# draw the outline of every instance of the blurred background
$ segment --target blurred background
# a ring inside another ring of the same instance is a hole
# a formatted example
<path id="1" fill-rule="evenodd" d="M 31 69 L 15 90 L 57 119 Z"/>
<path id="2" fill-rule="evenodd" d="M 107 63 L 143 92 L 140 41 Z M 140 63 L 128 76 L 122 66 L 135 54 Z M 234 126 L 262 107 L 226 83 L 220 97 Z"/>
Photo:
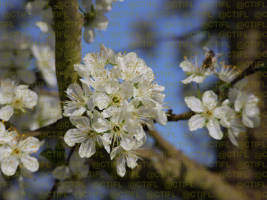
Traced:
<path id="1" fill-rule="evenodd" d="M 109 22 L 108 28 L 104 31 L 95 30 L 95 41 L 89 45 L 82 38 L 82 58 L 89 52 L 98 51 L 101 43 L 117 52 L 136 52 L 153 70 L 158 83 L 165 86 L 165 101 L 175 114 L 181 114 L 189 110 L 184 101 L 184 96 L 197 96 L 197 86 L 193 83 L 185 85 L 180 82 L 187 76 L 179 66 L 185 56 L 190 58 L 195 55 L 204 59 L 203 47 L 206 46 L 215 53 L 221 53 L 223 59 L 229 64 L 236 65 L 239 69 L 244 69 L 257 59 L 265 60 L 267 15 L 265 1 L 249 1 L 255 3 L 246 3 L 235 0 L 215 1 L 191 0 L 187 1 L 165 0 L 124 0 L 124 2 L 113 3 L 111 12 L 106 14 Z M 55 75 L 45 76 L 45 74 L 55 72 L 53 55 L 43 64 L 39 64 L 46 59 L 37 60 L 35 55 L 41 50 L 36 46 L 51 45 L 51 34 L 43 32 L 34 24 L 47 17 L 43 15 L 29 15 L 24 8 L 28 1 L 14 0 L 0 2 L 1 16 L 1 63 L 0 68 L 1 78 L 11 78 L 30 85 L 30 88 L 38 92 L 40 101 L 36 110 L 21 116 L 14 117 L 12 122 L 21 130 L 32 130 L 51 124 L 61 117 L 60 103 L 57 94 L 57 87 Z M 261 127 L 254 129 L 247 129 L 247 133 L 237 138 L 240 143 L 245 142 L 246 147 L 236 147 L 226 138 L 219 142 L 210 137 L 206 129 L 200 129 L 191 133 L 188 128 L 188 121 L 169 122 L 165 127 L 156 124 L 156 130 L 168 143 L 186 157 L 193 161 L 194 165 L 205 168 L 209 172 L 216 177 L 223 172 L 231 172 L 231 176 L 219 177 L 235 189 L 240 181 L 260 181 L 263 185 L 266 180 L 264 176 L 260 179 L 256 179 L 256 173 L 264 173 L 267 165 L 265 157 L 255 158 L 255 152 L 266 152 L 266 120 L 263 116 Z M 117 199 L 152 199 L 146 193 L 151 190 L 155 199 L 186 199 L 182 194 L 186 191 L 209 191 L 213 188 L 205 189 L 190 185 L 173 187 L 172 190 L 166 188 L 167 179 L 163 178 L 161 185 L 157 185 L 157 179 L 151 186 L 146 177 L 139 177 L 135 180 L 140 182 L 133 188 L 129 188 L 130 178 L 114 179 L 103 169 L 97 169 L 91 166 L 94 158 L 88 162 L 90 172 L 87 177 L 77 179 L 81 182 L 72 188 L 72 194 L 57 196 L 57 199 Z M 51 174 L 40 176 L 40 171 L 49 172 L 55 167 L 48 160 L 39 155 L 40 150 L 36 155 L 43 164 L 38 171 L 30 178 L 24 178 L 24 188 L 25 196 L 15 195 L 5 196 L 7 192 L 20 191 L 17 177 L 10 178 L 13 187 L 4 184 L 0 186 L 1 199 L 41 199 L 40 192 L 48 192 L 54 183 L 54 179 Z M 266 97 L 263 92 L 266 88 L 266 76 L 252 76 L 247 77 L 251 84 L 249 90 L 255 92 L 261 100 L 260 107 L 262 114 L 266 111 Z M 266 192 L 265 186 L 249 187 L 238 188 L 238 191 L 245 191 L 246 195 L 237 198 L 255 199 L 255 192 Z M 215 76 L 207 78 L 200 86 L 202 92 L 214 88 L 219 81 Z M 150 135 L 144 148 L 151 148 L 155 151 L 163 151 Z M 45 140 L 53 150 L 59 140 L 51 137 Z M 238 169 L 237 162 L 250 162 L 249 166 Z M 193 199 L 214 199 L 204 195 L 189 197 Z M 220 157 L 222 151 L 231 152 L 232 156 Z M 77 190 L 87 191 L 87 196 L 78 196 Z M 101 181 L 105 181 L 105 187 L 98 185 Z M 253 166 L 252 162 L 262 162 Z M 164 195 L 155 191 L 165 191 Z M 246 27 L 241 25 L 248 22 Z M 179 156 L 173 159 L 179 160 Z M 166 192 L 172 192 L 168 196 Z M 244 151 L 244 155 L 239 153 Z"/>

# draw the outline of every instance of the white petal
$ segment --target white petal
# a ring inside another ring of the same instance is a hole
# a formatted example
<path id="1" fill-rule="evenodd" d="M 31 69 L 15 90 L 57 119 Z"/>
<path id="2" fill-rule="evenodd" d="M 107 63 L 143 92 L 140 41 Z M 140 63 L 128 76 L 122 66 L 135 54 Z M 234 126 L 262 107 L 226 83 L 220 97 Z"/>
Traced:
<path id="1" fill-rule="evenodd" d="M 83 114 L 86 110 L 86 108 L 85 107 L 81 107 L 77 109 L 71 114 L 67 116 L 79 116 L 83 115 Z"/>
<path id="2" fill-rule="evenodd" d="M 192 82 L 194 75 L 191 75 L 185 79 L 181 81 L 183 84 L 187 84 Z"/>
<path id="3" fill-rule="evenodd" d="M 118 146 L 116 147 L 111 151 L 110 156 L 111 160 L 115 159 L 113 158 L 115 157 L 121 153 L 123 149 L 122 148 L 121 146 Z"/>
<path id="4" fill-rule="evenodd" d="M 224 119 L 234 117 L 236 115 L 235 111 L 231 108 L 227 106 L 223 106 L 215 108 L 213 115 L 214 113 L 214 117 L 218 118 L 219 119 Z"/>
<path id="5" fill-rule="evenodd" d="M 83 96 L 87 97 L 91 95 L 91 90 L 90 85 L 89 87 L 86 83 L 82 83 L 83 92 Z"/>
<path id="6" fill-rule="evenodd" d="M 21 157 L 21 161 L 23 165 L 23 167 L 32 172 L 36 172 L 39 168 L 39 163 L 37 159 L 28 155 Z"/>
<path id="7" fill-rule="evenodd" d="M 225 106 L 229 106 L 229 99 L 227 99 L 223 101 L 222 105 Z"/>
<path id="8" fill-rule="evenodd" d="M 81 130 L 91 129 L 90 126 L 90 119 L 88 117 L 82 116 L 71 116 L 70 118 L 70 122 L 76 127 Z"/>
<path id="9" fill-rule="evenodd" d="M 24 96 L 23 100 L 24 102 L 24 106 L 28 108 L 34 108 L 32 107 L 36 106 L 38 100 L 38 96 L 37 93 L 36 93 L 33 91 L 27 89 L 27 91 L 26 96 L 25 93 L 26 91 L 24 91 Z"/>
<path id="10" fill-rule="evenodd" d="M 207 123 L 207 127 L 209 131 L 210 137 L 211 135 L 214 139 L 218 140 L 222 139 L 223 135 L 223 133 L 222 132 L 218 121 L 214 119 L 212 119 Z"/>
<path id="11" fill-rule="evenodd" d="M 192 111 L 197 112 L 204 112 L 202 102 L 197 98 L 192 96 L 190 97 L 185 97 L 185 101 L 187 105 Z"/>
<path id="12" fill-rule="evenodd" d="M 238 95 L 234 103 L 235 110 L 236 112 L 240 112 L 242 108 L 244 105 L 244 96 L 242 94 L 238 94 Z"/>
<path id="13" fill-rule="evenodd" d="M 41 21 L 37 21 L 39 22 L 36 22 L 37 27 L 40 28 L 41 31 L 44 32 L 48 32 L 49 30 L 49 25 L 45 22 Z"/>
<path id="14" fill-rule="evenodd" d="M 110 153 L 110 149 L 111 139 L 111 134 L 107 133 L 105 133 L 101 138 L 101 139 L 103 143 L 104 147 L 108 153 Z"/>
<path id="15" fill-rule="evenodd" d="M 203 105 L 204 106 L 210 110 L 214 108 L 217 105 L 218 97 L 213 91 L 209 90 L 209 91 L 204 92 L 202 99 Z"/>
<path id="16" fill-rule="evenodd" d="M 124 176 L 126 172 L 125 163 L 125 158 L 124 156 L 120 156 L 117 161 L 117 163 L 116 167 L 118 175 L 122 177 Z"/>
<path id="17" fill-rule="evenodd" d="M 84 96 L 83 93 L 82 89 L 79 84 L 75 83 L 71 83 L 73 84 L 70 84 L 66 91 L 67 94 L 69 98 L 73 100 L 73 101 L 77 101 L 75 100 L 82 98 Z"/>
<path id="18" fill-rule="evenodd" d="M 6 143 L 16 138 L 17 134 L 15 131 L 11 131 L 11 132 L 6 130 L 6 131 L 0 133 L 0 143 Z"/>
<path id="19" fill-rule="evenodd" d="M 14 175 L 17 169 L 19 162 L 19 160 L 15 157 L 10 157 L 12 158 L 4 159 L 4 160 L 1 165 L 1 167 L 2 171 L 5 175 L 10 176 Z"/>
<path id="20" fill-rule="evenodd" d="M 12 89 L 11 91 L 7 90 L 3 90 L 1 91 L 0 92 L 0 104 L 7 104 L 11 102 L 12 102 L 13 97 L 12 93 Z"/>
<path id="21" fill-rule="evenodd" d="M 1 122 L 0 123 L 0 133 L 6 132 L 5 131 L 6 129 L 4 124 Z"/>
<path id="22" fill-rule="evenodd" d="M 112 94 L 116 93 L 119 89 L 120 83 L 116 80 L 111 80 L 107 82 L 105 86 L 105 92 L 108 94 Z"/>
<path id="23" fill-rule="evenodd" d="M 83 35 L 85 42 L 89 44 L 93 43 L 95 38 L 94 28 L 90 27 L 87 27 L 84 32 Z"/>
<path id="24" fill-rule="evenodd" d="M 121 83 L 121 87 L 124 94 L 125 99 L 130 99 L 133 95 L 133 91 L 134 89 L 133 84 L 127 81 L 123 81 L 125 82 Z"/>
<path id="25" fill-rule="evenodd" d="M 256 105 L 252 106 L 248 106 L 246 103 L 246 108 L 245 106 L 244 110 L 246 114 L 249 118 L 259 118 L 260 116 L 260 111 L 259 109 Z"/>
<path id="26" fill-rule="evenodd" d="M 1 157 L 0 155 L 1 159 L 9 158 L 12 152 L 12 148 L 7 144 L 4 144 L 1 149 Z"/>
<path id="27" fill-rule="evenodd" d="M 95 103 L 97 107 L 101 110 L 102 110 L 108 106 L 110 101 L 110 97 L 104 93 L 97 93 L 95 97 Z"/>
<path id="28" fill-rule="evenodd" d="M 133 133 L 133 136 L 137 139 L 135 140 L 139 141 L 144 137 L 146 136 L 145 132 L 142 126 L 130 126 L 132 127 L 128 127 L 129 132 L 132 133 Z"/>
<path id="29" fill-rule="evenodd" d="M 92 66 L 79 64 L 74 64 L 74 68 L 76 72 L 77 70 L 78 75 L 82 77 L 89 77 L 91 75 L 93 68 Z"/>
<path id="30" fill-rule="evenodd" d="M 94 107 L 95 107 L 94 102 L 94 100 L 92 96 L 90 97 L 89 97 L 86 103 L 87 106 L 90 111 L 93 111 Z"/>
<path id="31" fill-rule="evenodd" d="M 137 144 L 137 140 L 133 138 L 129 137 L 131 136 L 125 135 L 127 136 L 121 137 L 120 145 L 124 150 L 129 151 L 135 149 L 136 149 Z"/>
<path id="32" fill-rule="evenodd" d="M 95 155 L 96 150 L 95 147 L 95 141 L 91 139 L 87 139 L 89 140 L 84 141 L 81 145 L 79 149 L 79 154 L 81 157 L 82 158 L 87 158 L 91 157 L 94 153 Z"/>
<path id="33" fill-rule="evenodd" d="M 52 171 L 52 174 L 54 178 L 62 181 L 66 179 L 71 177 L 70 168 L 65 166 L 60 166 L 56 168 Z"/>
<path id="34" fill-rule="evenodd" d="M 205 125 L 205 118 L 200 114 L 198 114 L 193 116 L 189 119 L 188 123 L 189 129 L 190 131 L 194 131 L 200 128 L 203 128 Z"/>
<path id="35" fill-rule="evenodd" d="M 21 151 L 25 152 L 29 153 L 27 154 L 33 153 L 39 150 L 40 146 L 40 142 L 39 139 L 38 139 L 34 137 L 31 136 L 26 139 L 20 142 L 19 143 L 18 145 Z"/>
<path id="36" fill-rule="evenodd" d="M 99 133 L 102 133 L 106 131 L 111 129 L 111 127 L 110 123 L 107 119 L 101 118 L 100 118 L 95 122 L 94 122 L 92 126 L 95 131 Z"/>
<path id="37" fill-rule="evenodd" d="M 64 137 L 64 141 L 70 146 L 74 146 L 76 142 L 77 143 L 81 143 L 88 138 L 87 133 L 83 133 L 81 130 L 77 129 L 71 129 L 67 131 Z"/>
<path id="38" fill-rule="evenodd" d="M 192 80 L 193 81 L 199 84 L 203 82 L 205 80 L 206 76 L 203 76 L 195 75 Z"/>
<path id="39" fill-rule="evenodd" d="M 183 70 L 183 71 L 187 72 L 191 72 L 195 70 L 195 67 L 194 66 L 190 61 L 186 60 L 182 62 L 181 62 L 180 66 Z"/>
<path id="40" fill-rule="evenodd" d="M 235 138 L 235 137 L 232 132 L 231 129 L 228 129 L 228 134 L 229 138 L 233 145 L 234 144 L 236 146 L 238 146 L 238 144 Z"/>
<path id="41" fill-rule="evenodd" d="M 5 106 L 0 109 L 0 119 L 5 120 L 3 121 L 8 121 L 14 113 L 14 108 L 8 105 Z"/>
<path id="42" fill-rule="evenodd" d="M 220 123 L 223 127 L 230 128 L 231 127 L 231 123 L 227 120 L 227 118 L 223 119 L 222 120 L 221 118 Z"/>
<path id="43" fill-rule="evenodd" d="M 157 113 L 157 114 L 155 118 L 156 122 L 161 125 L 164 126 L 167 124 L 167 116 L 165 112 L 161 110 L 158 112 Z"/>
<path id="44" fill-rule="evenodd" d="M 102 30 L 106 30 L 108 26 L 109 22 L 108 24 L 108 18 L 101 13 L 96 19 L 93 23 L 92 25 L 95 29 Z"/>
<path id="45" fill-rule="evenodd" d="M 254 128 L 254 122 L 250 119 L 249 118 L 244 111 L 243 109 L 242 116 L 242 121 L 244 125 L 250 128 Z"/>
<path id="46" fill-rule="evenodd" d="M 126 159 L 127 163 L 127 166 L 132 169 L 136 167 L 137 166 L 137 162 L 138 158 L 136 155 L 127 155 Z"/>

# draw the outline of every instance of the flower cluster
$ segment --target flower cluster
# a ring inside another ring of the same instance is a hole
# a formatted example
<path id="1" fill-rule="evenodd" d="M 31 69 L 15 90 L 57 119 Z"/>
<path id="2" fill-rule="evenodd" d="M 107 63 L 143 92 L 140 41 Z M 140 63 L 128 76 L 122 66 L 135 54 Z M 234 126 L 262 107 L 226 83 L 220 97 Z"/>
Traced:
<path id="1" fill-rule="evenodd" d="M 185 102 L 190 109 L 196 113 L 195 115 L 190 118 L 188 124 L 190 131 L 194 131 L 200 128 L 207 127 L 209 133 L 213 138 L 218 140 L 222 139 L 223 135 L 221 128 L 221 126 L 227 129 L 229 138 L 234 145 L 238 145 L 238 144 L 235 138 L 242 132 L 246 131 L 246 127 L 253 128 L 259 125 L 260 119 L 260 112 L 258 106 L 259 99 L 255 95 L 244 90 L 247 78 L 235 84 L 234 87 L 229 89 L 229 99 L 227 99 L 222 102 L 218 100 L 218 96 L 212 91 L 206 91 L 202 97 L 202 102 L 200 99 L 193 96 L 185 97 Z M 186 59 L 179 65 L 183 70 L 188 73 L 189 77 L 182 81 L 185 84 L 192 82 L 201 83 L 205 80 L 206 76 L 212 74 L 216 76 L 225 83 L 230 84 L 241 72 L 235 67 L 229 65 L 225 65 L 225 61 L 218 62 L 217 57 L 206 54 L 206 57 L 201 66 L 198 66 L 198 60 L 194 63 Z"/>
<path id="2" fill-rule="evenodd" d="M 134 168 L 138 159 L 134 150 L 142 146 L 146 140 L 146 135 L 143 128 L 143 124 L 152 129 L 155 121 L 164 126 L 167 122 L 167 118 L 165 113 L 162 109 L 164 108 L 163 103 L 165 95 L 161 93 L 166 89 L 154 82 L 154 75 L 152 69 L 148 67 L 142 59 L 137 57 L 135 53 L 122 54 L 113 52 L 112 50 L 101 44 L 100 52 L 88 53 L 84 59 L 84 64 L 76 64 L 74 68 L 82 78 L 80 80 L 82 87 L 77 83 L 71 84 L 66 91 L 67 95 L 70 100 L 65 102 L 63 115 L 70 117 L 70 121 L 76 128 L 68 130 L 64 137 L 65 142 L 70 146 L 74 146 L 77 143 L 81 143 L 79 150 L 79 155 L 83 158 L 91 157 L 96 151 L 96 145 L 104 146 L 107 152 L 111 154 L 111 159 L 118 155 L 117 171 L 120 176 L 124 176 L 125 172 L 125 163 L 127 162 L 128 167 Z"/>
<path id="3" fill-rule="evenodd" d="M 102 31 L 107 29 L 108 25 L 108 18 L 104 15 L 112 10 L 112 3 L 118 1 L 116 0 L 98 0 L 94 2 L 91 0 L 82 0 L 82 7 L 80 7 L 80 11 L 84 14 L 84 26 L 85 28 L 83 36 L 86 43 L 90 43 L 94 42 L 95 36 L 95 31 L 94 29 Z M 36 24 L 45 35 L 50 35 L 47 38 L 47 44 L 54 49 L 55 47 L 55 35 L 54 31 L 52 27 L 52 16 L 53 16 L 51 7 L 49 5 L 49 1 L 45 0 L 37 0 L 27 3 L 26 10 L 29 14 L 41 16 L 42 21 L 37 21 Z M 43 4 L 43 7 L 39 6 Z M 119 0 L 121 2 L 124 0 Z"/>
<path id="4" fill-rule="evenodd" d="M 188 76 L 184 81 L 183 79 L 182 83 L 187 84 L 192 82 L 196 82 L 198 84 L 202 83 L 207 77 L 207 76 L 212 75 L 216 76 L 221 80 L 225 82 L 229 83 L 235 79 L 241 72 L 237 67 L 225 64 L 225 61 L 220 61 L 219 63 L 218 59 L 220 58 L 220 54 L 214 55 L 213 51 L 210 51 L 206 48 L 204 48 L 205 55 L 205 59 L 203 62 L 199 62 L 197 56 L 195 56 L 193 60 L 191 60 L 185 57 L 183 62 L 181 62 L 180 66 L 183 70 Z"/>
<path id="5" fill-rule="evenodd" d="M 36 158 L 30 156 L 28 155 L 32 153 L 38 151 L 40 144 L 38 139 L 33 137 L 29 137 L 23 140 L 25 135 L 20 135 L 15 131 L 6 130 L 6 125 L 5 127 L 4 121 L 8 121 L 14 113 L 14 112 L 19 111 L 26 112 L 25 108 L 29 108 L 31 109 L 37 104 L 38 96 L 37 94 L 29 89 L 27 85 L 16 85 L 15 81 L 7 80 L 2 80 L 0 83 L 0 104 L 3 105 L 0 110 L 0 119 L 4 120 L 2 124 L 0 121 L 0 160 L 2 172 L 6 175 L 11 176 L 15 174 L 16 170 L 19 165 L 24 168 L 32 172 L 38 171 L 39 164 Z"/>
<path id="6" fill-rule="evenodd" d="M 85 28 L 83 36 L 86 43 L 90 44 L 90 43 L 94 42 L 95 37 L 95 33 L 94 29 L 102 31 L 106 30 L 108 26 L 108 18 L 104 15 L 112 10 L 112 3 L 118 1 L 116 0 L 97 0 L 94 5 L 93 0 L 82 0 L 82 7 L 85 9 L 81 11 L 84 13 L 84 26 Z M 118 0 L 122 2 L 124 0 Z"/>

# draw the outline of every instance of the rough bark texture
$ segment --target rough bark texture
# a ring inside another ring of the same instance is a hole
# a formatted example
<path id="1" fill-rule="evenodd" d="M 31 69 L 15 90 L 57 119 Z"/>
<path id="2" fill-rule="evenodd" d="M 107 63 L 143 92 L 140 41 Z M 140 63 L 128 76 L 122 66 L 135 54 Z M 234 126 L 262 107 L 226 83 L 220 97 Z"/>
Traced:
<path id="1" fill-rule="evenodd" d="M 56 73 L 58 84 L 59 94 L 61 102 L 67 100 L 65 93 L 67 87 L 78 79 L 77 73 L 74 69 L 74 64 L 81 63 L 81 43 L 82 33 L 83 19 L 81 15 L 78 10 L 78 1 L 74 0 L 53 0 L 49 2 L 52 8 L 54 17 L 54 26 L 56 41 Z"/>

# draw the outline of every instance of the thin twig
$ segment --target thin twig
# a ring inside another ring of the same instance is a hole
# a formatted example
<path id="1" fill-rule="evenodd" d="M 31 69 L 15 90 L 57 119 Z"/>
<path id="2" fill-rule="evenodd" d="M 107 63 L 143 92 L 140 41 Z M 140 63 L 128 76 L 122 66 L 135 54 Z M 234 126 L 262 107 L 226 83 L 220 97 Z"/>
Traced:
<path id="1" fill-rule="evenodd" d="M 47 200 L 51 200 L 53 197 L 53 195 L 56 191 L 58 184 L 60 181 L 61 180 L 55 179 L 54 185 L 53 186 L 48 196 Z M 73 146 L 70 151 L 68 158 L 66 159 L 66 163 L 68 163 L 69 162 L 72 155 L 75 149 L 75 146 Z"/>

